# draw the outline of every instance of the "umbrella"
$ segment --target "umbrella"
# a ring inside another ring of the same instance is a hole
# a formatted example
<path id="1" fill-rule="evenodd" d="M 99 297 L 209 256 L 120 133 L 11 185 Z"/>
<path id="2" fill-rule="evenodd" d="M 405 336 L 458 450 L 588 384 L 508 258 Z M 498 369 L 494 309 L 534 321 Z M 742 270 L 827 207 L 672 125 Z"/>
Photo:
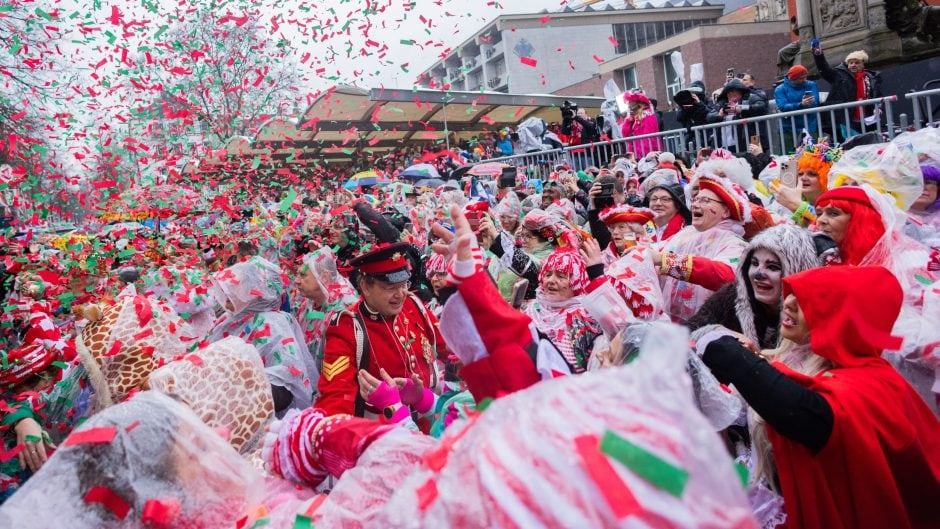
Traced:
<path id="1" fill-rule="evenodd" d="M 494 177 L 502 174 L 503 168 L 510 167 L 510 165 L 496 162 L 490 162 L 488 163 L 483 163 L 475 165 L 467 171 L 467 175 L 478 176 L 489 176 Z"/>
<path id="2" fill-rule="evenodd" d="M 410 166 L 400 173 L 400 177 L 408 178 L 412 180 L 428 179 L 433 178 L 440 178 L 440 175 L 435 167 L 427 163 L 423 163 Z"/>
<path id="3" fill-rule="evenodd" d="M 419 180 L 415 183 L 415 187 L 425 187 L 435 189 L 443 185 L 445 180 L 438 178 L 427 178 Z"/>
<path id="4" fill-rule="evenodd" d="M 373 186 L 391 183 L 392 182 L 384 175 L 373 170 L 363 171 L 355 174 L 342 186 L 346 189 L 352 190 L 360 187 Z"/>

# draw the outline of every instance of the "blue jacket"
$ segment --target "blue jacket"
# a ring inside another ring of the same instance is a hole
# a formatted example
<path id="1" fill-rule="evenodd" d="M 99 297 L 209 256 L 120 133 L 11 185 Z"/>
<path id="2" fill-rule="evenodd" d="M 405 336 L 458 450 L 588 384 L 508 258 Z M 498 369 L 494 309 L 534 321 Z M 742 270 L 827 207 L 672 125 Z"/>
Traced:
<path id="1" fill-rule="evenodd" d="M 501 140 L 497 140 L 496 147 L 500 155 L 504 156 L 508 156 L 513 154 L 513 147 L 512 143 L 508 137 Z"/>
<path id="2" fill-rule="evenodd" d="M 802 100 L 805 92 L 811 91 L 815 100 L 812 108 L 819 107 L 819 92 L 817 84 L 813 81 L 808 80 L 798 86 L 788 79 L 784 78 L 783 83 L 775 89 L 774 94 L 776 105 L 779 112 L 786 112 L 804 109 L 802 105 Z M 801 133 L 805 127 L 814 137 L 819 135 L 817 128 L 817 117 L 813 113 L 803 116 L 795 116 L 792 121 L 796 124 L 797 133 Z M 783 129 L 788 132 L 792 130 L 790 118 L 783 118 Z"/>

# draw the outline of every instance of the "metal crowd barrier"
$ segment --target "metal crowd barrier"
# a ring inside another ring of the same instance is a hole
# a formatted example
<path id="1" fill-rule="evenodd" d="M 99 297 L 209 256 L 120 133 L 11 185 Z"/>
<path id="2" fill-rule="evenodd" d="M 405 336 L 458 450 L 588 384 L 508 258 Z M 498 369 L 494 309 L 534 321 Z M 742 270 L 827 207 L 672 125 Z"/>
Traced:
<path id="1" fill-rule="evenodd" d="M 617 157 L 633 152 L 639 159 L 648 152 L 664 150 L 692 155 L 703 147 L 723 147 L 735 152 L 746 152 L 751 139 L 759 139 L 764 151 L 776 155 L 792 154 L 802 143 L 806 133 L 810 134 L 814 139 L 824 135 L 830 138 L 831 143 L 838 144 L 854 136 L 874 131 L 890 139 L 901 132 L 901 123 L 895 115 L 896 94 L 885 97 L 766 115 L 758 117 L 720 122 L 692 127 L 690 137 L 685 128 L 603 142 L 569 146 L 562 148 L 484 160 L 478 163 L 505 163 L 518 167 L 520 172 L 531 178 L 547 179 L 557 165 L 566 164 L 578 170 L 593 166 L 604 166 Z M 912 100 L 914 108 L 914 129 L 940 125 L 940 110 L 934 111 L 932 96 L 940 101 L 940 88 L 906 94 L 905 97 Z"/>
<path id="2" fill-rule="evenodd" d="M 905 97 L 912 100 L 913 110 L 913 125 L 915 129 L 920 129 L 926 126 L 935 126 L 940 125 L 940 102 L 934 107 L 932 97 L 937 95 L 940 99 L 940 88 L 928 90 L 909 93 L 905 94 Z M 935 110 L 938 115 L 935 120 Z M 926 121 L 923 119 L 926 114 Z"/>
<path id="3" fill-rule="evenodd" d="M 515 166 L 528 178 L 537 178 L 546 181 L 557 165 L 567 165 L 576 170 L 583 170 L 593 166 L 600 167 L 608 165 L 611 161 L 630 152 L 640 157 L 651 151 L 685 152 L 687 137 L 685 128 L 609 141 L 575 145 L 562 148 L 521 154 L 484 160 L 477 163 L 502 163 Z"/>
<path id="4" fill-rule="evenodd" d="M 692 128 L 696 150 L 705 147 L 723 147 L 735 152 L 745 152 L 752 137 L 758 137 L 765 152 L 780 155 L 792 153 L 801 144 L 806 133 L 815 138 L 825 135 L 829 137 L 831 143 L 838 144 L 853 136 L 875 131 L 890 138 L 894 138 L 896 121 L 892 104 L 898 99 L 896 95 L 847 103 L 824 106 L 697 126 Z"/>

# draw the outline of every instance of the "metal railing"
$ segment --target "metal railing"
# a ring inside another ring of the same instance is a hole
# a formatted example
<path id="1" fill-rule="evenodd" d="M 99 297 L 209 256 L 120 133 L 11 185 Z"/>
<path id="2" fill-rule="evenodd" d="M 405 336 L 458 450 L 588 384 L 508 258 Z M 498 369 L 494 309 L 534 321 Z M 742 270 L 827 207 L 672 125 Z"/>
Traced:
<path id="1" fill-rule="evenodd" d="M 693 153 L 704 147 L 724 147 L 735 152 L 745 152 L 752 138 L 759 137 L 764 151 L 776 155 L 792 154 L 801 143 L 805 132 L 816 138 L 826 134 L 833 144 L 843 143 L 848 138 L 868 132 L 876 132 L 890 139 L 903 130 L 903 113 L 900 120 L 895 114 L 896 94 L 885 97 L 779 113 L 774 113 L 752 118 L 727 121 L 692 127 L 690 137 L 685 129 L 674 129 L 656 133 L 603 142 L 568 146 L 560 148 L 484 160 L 478 163 L 498 162 L 513 165 L 529 177 L 547 178 L 557 165 L 566 164 L 577 170 L 605 165 L 618 156 L 632 152 L 640 159 L 648 152 L 665 150 L 675 153 Z M 940 89 L 904 94 L 914 102 L 914 129 L 940 125 L 940 110 L 935 111 L 932 105 L 934 100 L 940 102 Z"/>
<path id="2" fill-rule="evenodd" d="M 932 126 L 940 124 L 940 102 L 935 108 L 932 97 L 937 96 L 940 100 L 940 88 L 904 94 L 906 99 L 910 99 L 913 106 L 913 125 L 916 130 L 927 126 Z M 935 110 L 938 116 L 935 121 Z M 923 119 L 926 114 L 926 121 Z"/>
<path id="3" fill-rule="evenodd" d="M 745 152 L 752 138 L 758 137 L 765 152 L 781 155 L 794 152 L 801 143 L 805 132 L 816 138 L 825 135 L 835 144 L 844 142 L 848 138 L 865 133 L 875 131 L 892 139 L 896 132 L 893 104 L 897 99 L 896 95 L 885 97 L 779 113 L 750 118 L 726 121 L 692 127 L 695 148 L 712 147 L 723 147 L 735 152 Z"/>
<path id="4" fill-rule="evenodd" d="M 632 152 L 640 158 L 648 152 L 667 150 L 671 152 L 684 152 L 687 139 L 686 130 L 679 129 L 603 142 L 567 146 L 562 148 L 531 152 L 484 160 L 479 163 L 502 163 L 514 166 L 528 178 L 546 179 L 557 165 L 567 165 L 576 170 L 583 170 L 592 166 L 602 167 L 617 157 Z"/>

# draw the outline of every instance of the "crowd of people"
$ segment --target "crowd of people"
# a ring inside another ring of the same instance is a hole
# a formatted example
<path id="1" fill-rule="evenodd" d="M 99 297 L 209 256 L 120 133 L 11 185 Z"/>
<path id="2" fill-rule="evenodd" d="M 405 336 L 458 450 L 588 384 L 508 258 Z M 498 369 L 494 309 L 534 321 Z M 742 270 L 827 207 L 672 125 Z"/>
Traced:
<path id="1" fill-rule="evenodd" d="M 702 149 L 694 160 L 653 148 L 578 171 L 560 164 L 546 181 L 523 178 L 511 167 L 492 182 L 473 177 L 425 190 L 411 186 L 320 189 L 234 204 L 232 197 L 216 196 L 208 213 L 167 218 L 151 233 L 137 226 L 88 224 L 65 234 L 7 233 L 0 270 L 4 303 L 0 371 L 0 527 L 245 527 L 751 527 L 830 528 L 937 527 L 940 490 L 940 355 L 940 129 L 928 128 L 882 143 L 835 145 L 808 137 L 793 156 L 771 157 L 753 143 L 741 157 L 725 149 Z M 645 102 L 631 95 L 641 127 Z M 738 98 L 728 86 L 719 98 Z"/>

